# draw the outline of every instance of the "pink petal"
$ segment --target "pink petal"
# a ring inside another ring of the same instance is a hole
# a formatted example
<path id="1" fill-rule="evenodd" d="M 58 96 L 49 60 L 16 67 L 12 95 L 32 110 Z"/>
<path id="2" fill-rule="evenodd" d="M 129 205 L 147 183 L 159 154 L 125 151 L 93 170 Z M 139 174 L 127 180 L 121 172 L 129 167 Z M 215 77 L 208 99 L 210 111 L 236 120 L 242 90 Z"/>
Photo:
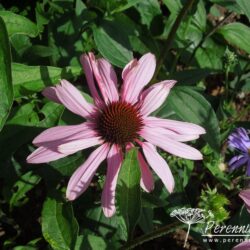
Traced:
<path id="1" fill-rule="evenodd" d="M 166 99 L 172 87 L 175 85 L 176 81 L 172 80 L 166 80 L 153 85 L 146 90 L 142 92 L 140 99 L 141 104 L 142 102 L 141 111 L 142 115 L 146 116 L 158 109 L 164 102 Z"/>
<path id="2" fill-rule="evenodd" d="M 103 143 L 103 140 L 99 137 L 91 137 L 89 138 L 85 138 L 68 142 L 64 144 L 62 144 L 58 146 L 58 150 L 60 153 L 67 154 L 72 154 L 84 149 L 98 145 Z"/>
<path id="3" fill-rule="evenodd" d="M 89 57 L 90 61 L 96 80 L 98 84 L 104 100 L 106 104 L 119 100 L 119 96 L 117 88 L 117 79 L 116 74 L 113 68 L 109 62 L 103 59 L 100 59 L 96 60 L 94 55 L 93 53 L 89 53 Z"/>
<path id="4" fill-rule="evenodd" d="M 183 134 L 205 134 L 206 132 L 204 128 L 198 125 L 191 123 L 179 121 L 171 120 L 167 119 L 163 119 L 155 117 L 146 117 L 144 120 L 144 122 L 147 126 L 152 127 L 161 127 L 169 129 L 175 131 L 176 133 Z"/>
<path id="5" fill-rule="evenodd" d="M 183 142 L 195 140 L 199 138 L 199 135 L 195 134 L 179 134 L 171 130 L 165 128 L 159 127 L 149 127 L 146 125 L 145 124 L 141 132 L 142 133 L 147 134 L 150 136 L 160 137 L 164 142 L 164 140 L 165 138 L 170 139 L 181 142 Z"/>
<path id="6" fill-rule="evenodd" d="M 57 103 L 61 104 L 61 102 L 57 96 L 56 89 L 56 87 L 49 87 L 45 88 L 42 92 L 42 94 L 50 100 Z"/>
<path id="7" fill-rule="evenodd" d="M 56 88 L 56 93 L 58 98 L 63 105 L 72 112 L 86 118 L 88 118 L 93 111 L 93 105 L 87 102 L 77 88 L 75 87 L 67 81 L 65 80 L 61 80 L 61 85 L 57 85 Z"/>
<path id="8" fill-rule="evenodd" d="M 147 192 L 151 192 L 154 188 L 154 181 L 152 173 L 148 166 L 148 165 L 145 160 L 143 156 L 139 151 L 138 154 L 138 158 L 139 164 L 141 171 L 141 179 L 140 184 L 143 189 Z"/>
<path id="9" fill-rule="evenodd" d="M 87 81 L 91 94 L 94 99 L 95 103 L 98 104 L 101 102 L 102 102 L 97 90 L 96 87 L 94 80 L 94 75 L 90 60 L 88 55 L 87 54 L 83 54 L 80 58 L 81 63 L 83 67 Z"/>
<path id="10" fill-rule="evenodd" d="M 247 190 L 242 190 L 239 195 L 240 197 L 244 202 L 249 213 L 250 213 L 250 189 L 245 189 Z"/>
<path id="11" fill-rule="evenodd" d="M 124 78 L 124 82 L 122 88 L 122 100 L 133 104 L 138 101 L 138 97 L 141 91 L 149 82 L 152 78 L 154 74 L 156 63 L 155 57 L 152 53 L 148 53 L 141 57 L 136 66 L 135 66 L 130 70 L 125 70 Z"/>
<path id="12" fill-rule="evenodd" d="M 137 59 L 132 59 L 124 68 L 122 72 L 122 79 L 124 80 L 129 72 L 135 67 L 138 63 Z"/>
<path id="13" fill-rule="evenodd" d="M 47 129 L 40 134 L 33 140 L 33 144 L 37 146 L 42 146 L 47 143 L 60 140 L 65 143 L 66 141 L 75 140 L 81 139 L 84 135 L 85 138 L 86 136 L 91 137 L 96 135 L 96 132 L 92 129 L 90 124 L 86 122 L 79 125 L 65 126 L 60 126 L 54 127 Z"/>
<path id="14" fill-rule="evenodd" d="M 42 146 L 38 148 L 29 155 L 26 160 L 27 160 L 28 163 L 37 164 L 42 163 L 46 163 L 48 162 L 57 160 L 66 156 L 68 156 L 67 155 L 60 153 L 56 151 L 55 147 L 48 148 Z"/>
<path id="15" fill-rule="evenodd" d="M 86 190 L 90 183 L 97 169 L 101 163 L 107 156 L 109 149 L 109 145 L 107 144 L 103 144 L 94 151 L 93 151 L 89 157 L 74 173 L 71 177 L 68 184 L 66 194 L 67 199 L 70 200 L 74 200 L 78 197 Z"/>
<path id="16" fill-rule="evenodd" d="M 158 154 L 155 147 L 151 144 L 147 142 L 146 142 L 141 143 L 141 144 L 143 151 L 144 154 L 147 161 L 151 167 L 159 177 L 162 181 L 165 186 L 170 193 L 173 192 L 174 187 L 175 183 L 173 176 L 169 167 L 165 160 Z"/>
<path id="17" fill-rule="evenodd" d="M 247 240 L 239 244 L 232 248 L 234 249 L 231 250 L 249 250 L 250 248 L 250 242 Z"/>
<path id="18" fill-rule="evenodd" d="M 184 158 L 194 160 L 200 160 L 203 158 L 201 153 L 199 151 L 192 147 L 180 142 L 178 142 L 165 136 L 163 141 L 160 135 L 156 136 L 152 133 L 151 132 L 150 134 L 148 130 L 142 130 L 140 133 L 141 136 L 148 141 L 153 144 L 174 155 Z"/>
<path id="19" fill-rule="evenodd" d="M 107 157 L 107 160 L 108 164 L 106 178 L 102 194 L 102 199 L 101 197 L 103 211 L 105 216 L 109 217 L 113 216 L 116 210 L 115 205 L 115 191 L 119 172 L 122 162 L 122 154 L 118 146 L 114 144 L 115 145 L 112 145 Z"/>

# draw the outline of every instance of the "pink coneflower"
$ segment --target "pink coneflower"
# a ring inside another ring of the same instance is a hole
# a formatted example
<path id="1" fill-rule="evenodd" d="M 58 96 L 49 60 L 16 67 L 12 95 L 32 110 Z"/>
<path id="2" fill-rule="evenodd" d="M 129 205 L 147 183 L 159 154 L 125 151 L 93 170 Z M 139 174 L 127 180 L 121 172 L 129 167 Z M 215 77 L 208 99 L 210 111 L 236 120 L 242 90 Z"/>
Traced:
<path id="1" fill-rule="evenodd" d="M 58 103 L 62 104 L 72 112 L 83 117 L 87 120 L 79 125 L 54 127 L 46 130 L 34 139 L 33 144 L 39 147 L 26 159 L 30 163 L 42 163 L 56 160 L 84 149 L 98 145 L 97 149 L 92 152 L 87 160 L 77 169 L 70 179 L 67 189 L 66 196 L 68 200 L 74 200 L 87 189 L 99 165 L 107 158 L 107 173 L 101 200 L 104 213 L 108 218 L 115 213 L 115 191 L 118 175 L 123 159 L 123 150 L 138 145 L 142 150 L 137 153 L 141 172 L 141 186 L 146 192 L 150 192 L 154 187 L 153 176 L 149 165 L 160 178 L 169 192 L 174 190 L 174 179 L 167 163 L 157 151 L 156 146 L 174 155 L 188 159 L 201 160 L 202 156 L 200 152 L 194 148 L 183 143 L 195 139 L 206 132 L 203 128 L 195 124 L 153 117 L 149 115 L 163 104 L 176 81 L 172 80 L 167 80 L 157 83 L 145 90 L 144 89 L 151 79 L 154 73 L 156 65 L 155 57 L 150 53 L 144 55 L 138 60 L 134 59 L 124 67 L 122 74 L 123 83 L 119 94 L 116 74 L 110 63 L 103 59 L 96 59 L 93 53 L 81 55 L 81 60 L 91 94 L 95 104 L 88 103 L 77 89 L 66 80 L 61 80 L 60 84 L 54 87 L 48 87 L 43 92 L 44 96 Z"/>

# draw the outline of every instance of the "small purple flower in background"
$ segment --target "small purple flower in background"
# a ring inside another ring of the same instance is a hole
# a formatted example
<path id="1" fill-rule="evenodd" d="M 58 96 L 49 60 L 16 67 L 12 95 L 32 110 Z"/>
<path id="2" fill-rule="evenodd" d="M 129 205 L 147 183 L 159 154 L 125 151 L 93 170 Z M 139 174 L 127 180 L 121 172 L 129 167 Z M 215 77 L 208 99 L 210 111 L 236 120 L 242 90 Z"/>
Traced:
<path id="1" fill-rule="evenodd" d="M 243 200 L 248 211 L 250 214 L 250 189 L 244 189 L 246 190 L 242 190 L 239 195 L 242 200 Z"/>
<path id="2" fill-rule="evenodd" d="M 236 129 L 236 132 L 232 133 L 229 137 L 229 142 L 228 140 L 229 146 L 229 147 L 237 150 L 240 154 L 236 156 L 235 156 L 230 160 L 228 164 L 229 164 L 230 170 L 233 170 L 245 164 L 247 164 L 247 176 L 250 176 L 250 139 L 247 132 L 244 128 L 240 128 Z"/>

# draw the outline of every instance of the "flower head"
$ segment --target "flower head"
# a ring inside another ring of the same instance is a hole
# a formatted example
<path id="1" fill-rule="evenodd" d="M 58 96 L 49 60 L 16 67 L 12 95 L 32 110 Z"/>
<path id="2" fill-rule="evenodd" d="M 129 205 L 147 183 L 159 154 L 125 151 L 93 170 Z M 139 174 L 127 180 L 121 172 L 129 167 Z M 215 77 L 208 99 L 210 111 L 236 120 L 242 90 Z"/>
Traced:
<path id="1" fill-rule="evenodd" d="M 120 94 L 116 74 L 110 63 L 103 59 L 96 59 L 93 53 L 81 55 L 81 61 L 87 80 L 90 92 L 95 104 L 88 103 L 77 89 L 66 80 L 61 80 L 60 84 L 54 87 L 48 87 L 43 92 L 44 96 L 63 105 L 72 112 L 86 119 L 82 124 L 71 126 L 59 126 L 45 130 L 32 141 L 38 148 L 26 159 L 30 163 L 40 163 L 53 161 L 90 147 L 98 146 L 90 155 L 86 161 L 77 169 L 70 179 L 66 193 L 67 200 L 73 200 L 80 196 L 87 188 L 101 162 L 107 159 L 107 169 L 106 178 L 102 195 L 102 205 L 105 216 L 111 217 L 115 212 L 115 191 L 118 175 L 123 159 L 123 150 L 138 145 L 142 150 L 137 152 L 141 173 L 141 187 L 147 192 L 151 191 L 154 187 L 153 175 L 149 166 L 155 171 L 170 193 L 174 188 L 174 179 L 167 163 L 156 150 L 156 146 L 174 155 L 188 159 L 201 160 L 202 156 L 199 151 L 183 143 L 195 139 L 206 132 L 203 128 L 195 124 L 153 117 L 149 115 L 162 105 L 176 81 L 168 80 L 157 83 L 145 90 L 144 89 L 153 76 L 156 65 L 155 57 L 150 53 L 143 56 L 138 60 L 134 59 L 123 68 Z"/>
<path id="2" fill-rule="evenodd" d="M 233 170 L 245 164 L 247 164 L 247 175 L 250 176 L 250 139 L 247 132 L 244 128 L 238 128 L 235 132 L 230 135 L 228 141 L 229 147 L 237 150 L 238 152 L 239 150 L 239 155 L 233 157 L 229 162 L 229 166 L 231 170 Z"/>

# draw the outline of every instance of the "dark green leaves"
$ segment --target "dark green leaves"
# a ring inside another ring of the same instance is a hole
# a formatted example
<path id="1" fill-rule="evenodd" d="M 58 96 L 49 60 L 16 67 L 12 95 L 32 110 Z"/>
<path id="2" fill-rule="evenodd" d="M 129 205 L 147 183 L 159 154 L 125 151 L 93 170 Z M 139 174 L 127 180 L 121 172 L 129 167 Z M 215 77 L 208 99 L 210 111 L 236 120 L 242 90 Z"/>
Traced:
<path id="1" fill-rule="evenodd" d="M 10 200 L 10 206 L 20 206 L 24 204 L 27 200 L 28 199 L 26 196 L 27 192 L 29 191 L 36 186 L 39 182 L 41 178 L 38 176 L 33 174 L 32 171 L 30 171 L 20 177 L 19 179 L 15 184 L 13 188 L 13 194 Z"/>
<path id="2" fill-rule="evenodd" d="M 42 214 L 42 232 L 44 237 L 49 243 L 53 249 L 58 250 L 70 250 L 74 249 L 75 244 L 78 232 L 78 224 L 73 214 L 72 207 L 70 203 L 63 203 L 49 197 L 45 202 L 43 207 Z"/>
<path id="3" fill-rule="evenodd" d="M 10 47 L 6 27 L 1 17 L 0 18 L 0 132 L 6 120 L 11 108 L 13 100 L 13 89 L 12 85 L 11 68 L 11 60 Z"/>
<path id="4" fill-rule="evenodd" d="M 120 212 L 126 223 L 127 229 L 130 238 L 136 225 L 138 221 L 141 211 L 141 206 L 140 181 L 140 173 L 139 164 L 137 158 L 137 149 L 133 147 L 127 154 L 123 164 L 120 171 L 119 176 L 117 190 L 117 204 Z"/>
<path id="5" fill-rule="evenodd" d="M 76 66 L 72 67 L 61 68 L 48 66 L 28 66 L 21 64 L 13 64 L 13 78 L 14 94 L 15 98 L 38 92 L 45 88 L 47 86 L 58 84 L 59 80 L 64 78 L 69 80 L 80 74 L 82 70 L 81 68 Z"/>
<path id="6" fill-rule="evenodd" d="M 248 0 L 237 0 L 237 3 L 240 7 L 243 13 L 245 13 L 249 20 L 250 22 L 250 1 Z"/>
<path id="7" fill-rule="evenodd" d="M 33 22 L 26 18 L 20 15 L 15 14 L 9 11 L 0 11 L 0 17 L 2 17 L 6 25 L 9 37 L 15 34 L 24 34 L 30 37 L 36 37 L 38 34 L 38 30 L 37 26 Z"/>
<path id="8" fill-rule="evenodd" d="M 217 118 L 215 113 L 211 105 L 202 95 L 188 87 L 176 87 L 171 91 L 171 95 L 168 98 L 168 102 L 172 108 L 180 118 L 184 121 L 190 122 L 201 125 L 206 129 L 206 133 L 203 137 L 210 145 L 215 151 L 219 151 L 220 143 L 220 137 L 219 126 Z M 164 107 L 161 111 L 162 115 L 164 112 Z"/>
<path id="9" fill-rule="evenodd" d="M 129 36 L 133 34 L 133 30 L 129 24 L 125 20 L 123 16 L 121 16 L 111 21 L 109 20 L 102 20 L 99 26 L 93 28 L 94 39 L 98 49 L 103 57 L 107 58 L 111 63 L 119 67 L 123 67 L 131 60 L 133 56 L 129 40 Z"/>
<path id="10" fill-rule="evenodd" d="M 249 41 L 250 34 L 250 28 L 245 25 L 241 23 L 235 22 L 236 23 L 231 23 L 224 26 L 220 28 L 217 32 L 221 34 L 229 43 L 230 44 L 235 46 L 243 50 L 248 53 L 250 53 L 250 39 Z"/>

